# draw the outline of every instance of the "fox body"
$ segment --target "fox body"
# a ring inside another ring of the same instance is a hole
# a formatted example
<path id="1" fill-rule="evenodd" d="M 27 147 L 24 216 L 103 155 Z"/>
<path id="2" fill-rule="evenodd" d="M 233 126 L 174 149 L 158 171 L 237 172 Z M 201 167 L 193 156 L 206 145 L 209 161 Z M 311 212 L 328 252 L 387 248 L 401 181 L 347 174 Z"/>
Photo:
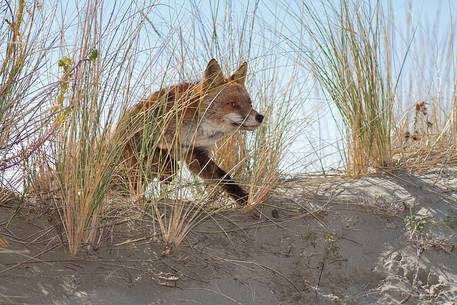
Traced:
<path id="1" fill-rule="evenodd" d="M 124 162 L 132 169 L 137 168 L 140 161 L 138 155 L 139 145 L 135 145 L 133 139 L 141 137 L 152 137 L 153 149 L 147 152 L 152 158 L 152 172 L 160 173 L 161 179 L 166 180 L 171 179 L 178 166 L 177 161 L 184 161 L 192 173 L 196 174 L 208 182 L 220 183 L 226 192 L 239 204 L 246 204 L 248 195 L 232 178 L 211 159 L 210 152 L 215 143 L 223 138 L 240 130 L 255 130 L 262 122 L 263 116 L 253 109 L 251 100 L 245 86 L 245 82 L 247 71 L 247 63 L 243 63 L 231 77 L 225 78 L 217 61 L 213 59 L 208 62 L 202 81 L 192 83 L 183 83 L 160 90 L 149 97 L 130 108 L 123 117 L 124 123 L 131 137 L 126 143 L 123 153 Z M 155 128 L 147 128 L 149 122 L 160 119 L 160 123 Z"/>

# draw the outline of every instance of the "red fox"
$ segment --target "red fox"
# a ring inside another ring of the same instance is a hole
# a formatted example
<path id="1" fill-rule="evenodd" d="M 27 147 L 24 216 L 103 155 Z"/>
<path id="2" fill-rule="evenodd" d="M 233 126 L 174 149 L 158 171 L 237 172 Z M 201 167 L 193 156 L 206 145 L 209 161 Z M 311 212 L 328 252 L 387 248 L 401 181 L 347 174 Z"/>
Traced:
<path id="1" fill-rule="evenodd" d="M 183 83 L 160 90 L 127 110 L 123 118 L 127 120 L 127 128 L 130 138 L 123 150 L 123 160 L 133 169 L 139 164 L 138 147 L 132 139 L 151 135 L 154 148 L 150 153 L 152 157 L 152 172 L 161 173 L 161 180 L 171 180 L 178 167 L 177 161 L 184 161 L 192 173 L 198 175 L 207 182 L 217 182 L 239 205 L 246 205 L 249 195 L 222 169 L 211 159 L 210 152 L 215 143 L 225 137 L 239 130 L 254 130 L 262 123 L 264 116 L 260 114 L 253 108 L 251 100 L 245 86 L 248 65 L 245 61 L 234 74 L 225 79 L 218 63 L 215 59 L 211 59 L 207 65 L 203 80 L 193 83 Z M 159 127 L 146 131 L 145 124 L 160 117 L 164 123 Z"/>

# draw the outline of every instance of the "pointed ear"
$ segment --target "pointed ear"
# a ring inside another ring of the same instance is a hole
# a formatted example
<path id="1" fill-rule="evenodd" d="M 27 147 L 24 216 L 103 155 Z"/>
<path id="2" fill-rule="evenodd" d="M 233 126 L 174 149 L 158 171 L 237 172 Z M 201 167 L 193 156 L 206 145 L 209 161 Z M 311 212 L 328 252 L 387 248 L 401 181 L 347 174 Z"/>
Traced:
<path id="1" fill-rule="evenodd" d="M 244 85 L 246 78 L 248 65 L 245 61 L 238 69 L 230 78 L 231 81 L 234 81 L 242 85 Z"/>
<path id="2" fill-rule="evenodd" d="M 204 82 L 206 86 L 210 87 L 214 87 L 219 85 L 223 83 L 224 81 L 224 77 L 220 66 L 214 58 L 209 61 L 204 74 Z"/>

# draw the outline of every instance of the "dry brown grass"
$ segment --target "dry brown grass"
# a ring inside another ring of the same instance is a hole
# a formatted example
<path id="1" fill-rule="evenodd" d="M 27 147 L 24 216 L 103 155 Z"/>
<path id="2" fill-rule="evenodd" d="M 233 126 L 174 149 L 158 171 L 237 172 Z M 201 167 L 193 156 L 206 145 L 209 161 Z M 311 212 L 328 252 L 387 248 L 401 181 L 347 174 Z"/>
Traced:
<path id="1" fill-rule="evenodd" d="M 438 106 L 432 102 L 430 114 L 425 115 L 421 107 L 416 112 L 416 122 L 410 127 L 406 121 L 398 121 L 401 127 L 394 131 L 393 108 L 396 87 L 390 64 L 393 56 L 391 33 L 385 28 L 388 21 L 381 8 L 371 11 L 353 8 L 352 2 L 343 0 L 322 16 L 314 15 L 308 6 L 302 11 L 285 9 L 311 37 L 320 53 L 312 52 L 304 56 L 308 41 L 302 39 L 298 45 L 276 44 L 286 40 L 281 34 L 282 20 L 274 20 L 274 24 L 257 26 L 258 11 L 257 2 L 240 15 L 235 15 L 229 2 L 224 2 L 210 13 L 201 11 L 197 2 L 192 1 L 189 20 L 173 22 L 159 30 L 148 16 L 154 12 L 154 6 L 130 7 L 123 11 L 106 12 L 109 1 L 85 2 L 75 13 L 62 16 L 58 37 L 51 37 L 45 26 L 56 18 L 51 13 L 46 20 L 35 2 L 28 11 L 24 9 L 25 2 L 19 0 L 12 10 L 15 17 L 2 25 L 2 52 L 0 104 L 0 169 L 20 167 L 21 176 L 15 176 L 14 188 L 2 177 L 1 185 L 16 193 L 16 185 L 23 184 L 26 195 L 37 194 L 47 209 L 52 202 L 56 222 L 62 229 L 69 252 L 74 255 L 83 247 L 94 248 L 102 240 L 104 227 L 113 227 L 117 220 L 147 219 L 154 224 L 154 235 L 161 236 L 166 254 L 173 252 L 202 220 L 234 206 L 215 185 L 207 186 L 198 178 L 191 176 L 181 163 L 171 184 L 155 182 L 154 176 L 165 176 L 162 164 L 155 164 L 151 153 L 157 146 L 157 139 L 149 135 L 160 134 L 181 109 L 139 118 L 137 124 L 146 131 L 138 142 L 138 164 L 134 169 L 122 159 L 121 150 L 137 130 L 126 124 L 120 134 L 112 131 L 130 106 L 159 89 L 178 82 L 200 79 L 203 68 L 209 58 L 217 57 L 228 72 L 244 61 L 249 61 L 248 88 L 256 108 L 265 115 L 265 121 L 255 133 L 240 132 L 220 142 L 214 150 L 214 159 L 249 191 L 248 211 L 267 201 L 283 172 L 284 154 L 296 134 L 303 132 L 303 113 L 297 118 L 295 105 L 304 102 L 308 83 L 299 79 L 304 57 L 314 66 L 309 70 L 318 80 L 338 109 L 346 125 L 346 171 L 352 175 L 364 174 L 394 164 L 409 169 L 418 169 L 456 162 L 457 144 L 457 96 L 454 89 L 453 114 L 447 120 L 437 119 Z M 175 134 L 175 159 L 184 160 L 185 151 L 179 147 L 180 138 Z M 37 32 L 43 34 L 38 41 L 33 39 Z M 426 128 L 419 128 L 420 120 L 424 121 Z M 52 12 L 59 12 L 56 1 Z M 313 22 L 317 25 L 313 30 L 308 25 Z M 176 130 L 181 128 L 178 119 Z M 0 204 L 7 199 L 0 197 Z"/>
<path id="2" fill-rule="evenodd" d="M 409 129 L 407 120 L 408 112 L 405 113 L 399 125 L 401 126 L 393 136 L 393 157 L 398 167 L 404 169 L 411 171 L 425 171 L 431 168 L 435 168 L 445 166 L 452 166 L 457 161 L 456 144 L 452 137 L 453 133 L 452 128 L 452 121 L 451 117 L 445 119 L 444 124 L 432 113 L 436 113 L 436 103 L 431 104 L 424 101 L 418 101 L 411 110 L 413 113 L 413 121 L 411 125 L 411 129 Z"/>
<path id="3" fill-rule="evenodd" d="M 240 132 L 220 141 L 216 146 L 214 150 L 214 158 L 222 168 L 228 172 L 233 171 L 236 175 L 237 169 L 238 171 L 246 159 L 245 144 L 245 134 Z"/>
<path id="4" fill-rule="evenodd" d="M 336 1 L 300 2 L 296 3 L 298 9 L 290 10 L 289 14 L 302 30 L 310 37 L 310 41 L 303 39 L 288 38 L 291 45 L 304 53 L 306 66 L 313 74 L 322 89 L 325 99 L 330 99 L 336 107 L 346 128 L 341 132 L 345 137 L 346 146 L 342 153 L 347 174 L 354 176 L 388 171 L 401 168 L 407 170 L 439 164 L 452 164 L 455 159 L 455 117 L 455 111 L 451 112 L 455 105 L 455 75 L 456 71 L 455 52 L 455 27 L 452 21 L 444 30 L 446 34 L 441 39 L 436 38 L 437 29 L 428 27 L 419 20 L 412 24 L 409 15 L 406 28 L 396 28 L 395 15 L 390 6 L 379 2 L 373 4 L 342 0 Z M 415 113 L 413 122 L 405 121 L 402 106 L 410 107 L 416 101 L 410 101 L 412 96 L 427 96 L 423 100 L 430 102 L 429 114 L 419 109 Z M 402 46 L 397 46 L 399 33 L 407 38 Z M 435 48 L 424 48 L 424 41 L 432 44 L 441 43 Z M 439 20 L 435 20 L 434 25 L 439 24 Z M 412 58 L 416 53 L 419 58 Z"/>
<path id="5" fill-rule="evenodd" d="M 104 14 L 103 3 L 87 2 L 76 17 L 78 21 L 76 25 L 78 35 L 61 38 L 73 41 L 73 49 L 69 52 L 62 44 L 62 53 L 69 54 L 60 59 L 58 65 L 61 70 L 57 90 L 50 108 L 54 114 L 54 120 L 49 124 L 56 130 L 44 149 L 35 155 L 28 173 L 30 184 L 29 190 L 40 195 L 42 199 L 47 198 L 54 204 L 57 217 L 55 221 L 60 222 L 70 254 L 74 255 L 84 246 L 91 248 L 95 247 L 100 239 L 103 225 L 110 224 L 111 211 L 119 207 L 109 195 L 110 186 L 114 171 L 118 164 L 120 150 L 122 146 L 121 140 L 112 138 L 111 130 L 119 109 L 130 94 L 125 88 L 129 88 L 130 74 L 127 66 L 136 59 L 129 50 L 138 41 L 138 31 L 144 21 L 142 17 L 132 20 L 131 24 L 115 24 L 116 16 L 112 15 L 114 23 L 108 24 L 104 35 L 100 28 Z M 117 41 L 113 38 L 116 30 L 125 30 L 125 40 Z M 109 50 L 100 49 L 101 45 L 113 43 L 113 49 Z M 123 58 L 119 63 L 117 58 Z"/>
<path id="6" fill-rule="evenodd" d="M 3 248 L 4 248 L 8 247 L 8 243 L 6 239 L 0 235 L 0 249 Z"/>
<path id="7" fill-rule="evenodd" d="M 390 164 L 392 159 L 391 144 L 392 116 L 396 86 L 392 73 L 391 58 L 392 54 L 391 49 L 392 43 L 390 35 L 384 24 L 387 20 L 381 4 L 377 3 L 372 11 L 368 4 L 360 5 L 351 1 L 342 0 L 338 4 L 322 2 L 325 7 L 324 13 L 320 14 L 312 4 L 303 3 L 303 11 L 306 17 L 292 13 L 303 29 L 311 37 L 312 47 L 299 47 L 306 50 L 305 56 L 308 66 L 324 91 L 330 98 L 337 108 L 346 126 L 347 149 L 345 153 L 345 167 L 348 175 L 357 175 L 369 173 L 374 169 L 384 167 Z"/>
<path id="8" fill-rule="evenodd" d="M 280 164 L 284 147 L 288 143 L 286 139 L 291 105 L 287 91 L 294 85 L 293 80 L 287 88 L 279 88 L 279 81 L 276 77 L 275 62 L 263 63 L 264 67 L 250 63 L 248 82 L 255 76 L 260 84 L 260 89 L 250 84 L 249 91 L 254 95 L 255 107 L 261 113 L 267 110 L 265 124 L 254 134 L 240 132 L 219 142 L 213 151 L 215 160 L 237 180 L 242 182 L 243 187 L 250 192 L 249 201 L 252 207 L 263 203 L 268 197 L 280 175 Z M 151 136 L 140 138 L 139 170 L 144 186 L 139 192 L 131 188 L 130 195 L 140 199 L 146 193 L 147 201 L 141 201 L 140 209 L 154 222 L 157 231 L 162 238 L 165 248 L 164 254 L 172 253 L 200 221 L 222 210 L 233 208 L 234 204 L 221 194 L 216 181 L 215 185 L 205 185 L 199 178 L 191 177 L 182 163 L 170 185 L 162 183 L 159 188 L 148 173 L 151 167 L 151 160 L 147 158 L 157 145 L 157 141 L 151 141 Z M 220 25 L 217 17 L 213 16 L 211 27 L 223 31 L 201 39 L 210 41 L 216 51 L 222 44 L 227 43 L 229 49 L 233 49 L 233 54 L 240 54 L 239 56 L 223 57 L 222 61 L 227 70 L 231 70 L 245 60 L 243 52 L 251 47 L 253 31 L 250 22 L 243 22 L 239 31 L 246 37 L 242 44 L 224 27 Z M 155 122 L 144 120 L 141 127 L 147 131 L 142 133 L 148 136 L 149 131 L 162 130 L 169 124 L 168 120 L 176 116 L 180 109 L 174 109 L 155 118 Z M 176 146 L 174 160 L 185 160 L 185 150 L 179 148 L 179 134 L 176 134 L 172 146 Z M 197 26 L 203 26 L 202 12 L 194 11 L 193 29 Z M 194 78 L 201 79 L 202 64 L 195 69 L 198 73 Z M 181 38 L 180 47 L 187 49 L 189 42 Z M 189 63 L 182 59 L 176 66 L 183 66 Z M 247 12 L 246 18 L 254 20 L 256 16 L 251 17 Z M 192 32 L 192 36 L 199 37 L 200 33 Z M 275 104 L 276 114 L 271 107 L 271 104 Z M 176 130 L 180 129 L 178 121 Z M 158 176 L 163 174 L 159 169 Z M 214 57 L 211 53 L 206 57 Z M 263 90 L 268 87 L 268 92 Z"/>
<path id="9" fill-rule="evenodd" d="M 1 55 L 0 70 L 0 169 L 2 173 L 6 170 L 16 168 L 33 153 L 49 138 L 50 132 L 45 128 L 49 119 L 49 115 L 38 110 L 46 103 L 49 88 L 36 88 L 39 81 L 40 69 L 43 59 L 55 42 L 48 40 L 50 34 L 43 29 L 47 17 L 52 17 L 52 14 L 46 15 L 40 9 L 38 3 L 27 5 L 25 1 L 20 0 L 13 5 L 1 10 L 4 14 L 0 32 L 0 50 L 5 53 Z"/>

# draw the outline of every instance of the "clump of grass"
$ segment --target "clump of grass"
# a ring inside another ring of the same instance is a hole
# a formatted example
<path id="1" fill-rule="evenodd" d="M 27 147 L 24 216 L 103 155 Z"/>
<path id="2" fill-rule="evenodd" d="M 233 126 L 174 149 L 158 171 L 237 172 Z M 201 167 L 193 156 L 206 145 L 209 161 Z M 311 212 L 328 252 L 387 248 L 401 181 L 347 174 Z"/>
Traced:
<path id="1" fill-rule="evenodd" d="M 418 101 L 411 110 L 414 114 L 412 125 L 409 129 L 407 118 L 409 111 L 405 113 L 403 117 L 400 121 L 400 127 L 393 135 L 393 157 L 396 161 L 398 166 L 409 170 L 420 171 L 426 170 L 435 167 L 454 163 L 455 157 L 454 146 L 452 138 L 451 121 L 450 115 L 444 119 L 444 123 L 437 118 L 437 115 L 431 115 L 429 113 L 436 114 L 438 107 L 434 101 L 431 106 L 432 110 L 429 109 L 430 103 L 423 101 Z"/>
<path id="2" fill-rule="evenodd" d="M 337 4 L 330 2 L 321 2 L 323 12 L 319 13 L 312 5 L 304 2 L 300 13 L 290 12 L 299 21 L 311 40 L 312 46 L 305 49 L 306 62 L 325 93 L 331 100 L 338 110 L 346 126 L 347 153 L 345 153 L 345 165 L 347 173 L 351 175 L 365 174 L 373 169 L 385 167 L 391 163 L 392 157 L 391 145 L 392 116 L 396 85 L 391 66 L 391 40 L 390 33 L 386 28 L 387 18 L 379 1 L 372 10 L 367 3 L 341 0 Z M 300 50 L 304 48 L 299 45 Z"/>
<path id="3" fill-rule="evenodd" d="M 28 181 L 29 161 L 42 147 L 55 131 L 49 123 L 54 118 L 53 114 L 45 110 L 54 86 L 53 84 L 43 85 L 45 83 L 43 70 L 46 65 L 47 56 L 56 43 L 49 24 L 54 18 L 55 10 L 45 11 L 38 1 L 30 2 L 20 0 L 18 1 L 7 1 L 2 4 L 0 30 L 0 80 L 0 205 L 7 205 L 16 209 L 4 226 L 9 226 L 26 202 L 24 192 Z M 2 239 L 4 245 L 6 240 Z"/>
<path id="4" fill-rule="evenodd" d="M 188 23 L 182 22 L 178 33 L 173 26 L 155 28 L 149 15 L 155 6 L 140 8 L 127 5 L 119 11 L 113 6 L 108 24 L 104 18 L 108 2 L 102 2 L 87 3 L 77 11 L 76 16 L 62 16 L 60 55 L 50 54 L 52 75 L 58 75 L 54 90 L 48 95 L 47 114 L 47 142 L 28 161 L 26 168 L 28 191 L 43 194 L 43 203 L 52 202 L 70 254 L 75 254 L 84 246 L 94 249 L 101 240 L 103 227 L 113 225 L 113 219 L 122 215 L 141 218 L 147 215 L 151 218 L 155 233 L 161 236 L 165 246 L 164 254 L 171 253 L 201 220 L 225 209 L 233 208 L 234 204 L 220 195 L 220 188 L 205 185 L 201 179 L 191 176 L 182 162 L 174 164 L 174 176 L 172 181 L 157 184 L 157 180 L 167 180 L 167 164 L 155 156 L 160 136 L 170 122 L 175 123 L 175 130 L 180 130 L 182 108 L 176 107 L 164 112 L 165 100 L 159 101 L 149 113 L 124 121 L 131 107 L 155 91 L 181 81 L 200 79 L 203 68 L 211 57 L 221 58 L 227 71 L 246 60 L 250 62 L 249 80 L 257 79 L 248 90 L 254 98 L 255 108 L 267 116 L 264 125 L 255 133 L 238 133 L 214 149 L 215 157 L 250 192 L 249 205 L 256 206 L 265 201 L 279 178 L 284 148 L 287 144 L 292 109 L 289 91 L 296 84 L 294 78 L 283 88 L 274 85 L 280 83 L 278 73 L 284 62 L 279 63 L 280 54 L 268 54 L 272 47 L 257 50 L 258 54 L 250 54 L 255 34 L 256 5 L 247 10 L 239 24 L 229 8 L 221 15 L 218 7 L 211 13 L 210 32 L 198 32 L 196 28 L 206 28 L 206 17 L 194 4 L 191 19 Z M 171 144 L 174 148 L 171 157 L 175 160 L 186 160 L 186 150 L 179 146 L 181 136 L 177 131 Z M 133 141 L 136 147 L 134 165 L 122 155 L 124 147 Z M 144 27 L 151 26 L 154 37 L 139 39 Z M 67 20 L 76 20 L 74 24 L 66 24 Z M 161 35 L 169 30 L 167 37 Z M 138 138 L 138 129 L 143 130 Z M 158 52 L 151 55 L 151 49 Z"/>
<path id="5" fill-rule="evenodd" d="M 215 55 L 220 58 L 227 70 L 232 69 L 244 61 L 248 61 L 249 67 L 247 86 L 253 101 L 254 108 L 266 116 L 261 126 L 254 133 L 248 132 L 239 132 L 227 139 L 220 141 L 214 150 L 215 160 L 227 171 L 239 181 L 243 182 L 243 187 L 249 192 L 248 211 L 258 206 L 267 200 L 281 176 L 284 157 L 287 145 L 291 143 L 294 137 L 302 131 L 303 125 L 295 120 L 294 112 L 299 101 L 295 100 L 295 89 L 302 86 L 295 70 L 296 63 L 279 51 L 272 52 L 276 42 L 281 36 L 278 32 L 276 21 L 266 25 L 260 22 L 259 3 L 247 5 L 244 12 L 238 15 L 229 2 L 212 7 L 209 18 L 209 22 L 205 23 L 205 14 L 195 9 L 196 20 L 200 28 L 206 27 L 213 29 L 202 39 L 209 42 L 208 56 Z M 269 30 L 264 33 L 265 25 Z M 255 45 L 260 42 L 260 46 Z"/>
<path id="6" fill-rule="evenodd" d="M 253 208 L 265 202 L 278 181 L 280 177 L 280 163 L 284 149 L 284 142 L 282 132 L 285 132 L 282 125 L 276 126 L 270 122 L 278 118 L 272 118 L 272 108 L 265 112 L 265 116 L 270 118 L 265 123 L 265 125 L 260 127 L 255 137 L 254 149 L 250 153 L 250 157 L 245 170 L 248 175 L 247 186 L 249 194 L 248 209 Z"/>
<path id="7" fill-rule="evenodd" d="M 106 195 L 117 156 L 113 144 L 103 140 L 107 133 L 103 129 L 103 118 L 101 117 L 103 101 L 99 91 L 102 84 L 100 71 L 101 65 L 98 60 L 90 55 L 96 43 L 91 36 L 95 34 L 88 24 L 97 22 L 97 8 L 87 4 L 85 17 L 82 29 L 81 46 L 75 55 L 76 60 L 66 57 L 59 62 L 59 66 L 63 68 L 63 75 L 60 82 L 60 90 L 56 99 L 57 107 L 61 107 L 61 115 L 56 119 L 61 121 L 61 128 L 54 139 L 57 143 L 53 147 L 54 159 L 54 166 L 50 177 L 54 176 L 59 193 L 58 199 L 54 201 L 57 207 L 66 237 L 70 254 L 75 255 L 83 243 L 91 244 L 97 236 L 97 226 L 106 206 Z M 73 85 L 70 92 L 69 88 L 70 81 Z"/>
<path id="8" fill-rule="evenodd" d="M 16 168 L 38 149 L 50 135 L 45 128 L 48 121 L 48 115 L 39 111 L 42 106 L 46 101 L 49 88 L 41 88 L 37 86 L 40 80 L 40 71 L 47 53 L 54 43 L 49 33 L 44 27 L 46 19 L 53 18 L 52 13 L 48 15 L 44 14 L 39 4 L 35 2 L 29 6 L 25 1 L 20 0 L 13 4 L 8 3 L 3 11 L 5 15 L 2 19 L 0 35 L 1 41 L 0 50 L 6 52 L 1 56 L 0 72 L 0 170 L 3 174 L 7 170 Z"/>
<path id="9" fill-rule="evenodd" d="M 456 68 L 455 50 L 456 46 L 455 25 L 453 21 L 455 10 L 449 10 L 450 22 L 439 13 L 433 19 L 423 18 L 412 22 L 413 16 L 409 15 L 407 19 L 407 30 L 398 29 L 402 36 L 412 36 L 410 51 L 405 67 L 405 72 L 400 80 L 396 106 L 397 112 L 395 122 L 397 126 L 396 131 L 392 136 L 393 148 L 393 155 L 398 167 L 408 170 L 420 171 L 454 164 L 457 159 L 455 147 L 455 129 L 454 111 Z M 437 12 L 445 9 L 445 4 Z M 432 21 L 433 25 L 427 23 Z"/>
<path id="10" fill-rule="evenodd" d="M 121 110 L 133 96 L 131 83 L 132 73 L 130 66 L 135 63 L 139 56 L 131 50 L 138 42 L 144 18 L 137 14 L 128 23 L 117 15 L 127 12 L 117 11 L 111 12 L 109 24 L 103 22 L 107 3 L 101 2 L 87 2 L 76 17 L 77 23 L 71 31 L 65 23 L 61 33 L 69 32 L 69 37 L 62 37 L 63 40 L 68 39 L 74 43 L 71 50 L 67 50 L 65 44 L 61 45 L 63 55 L 58 61 L 54 56 L 55 64 L 60 70 L 59 86 L 49 107 L 55 115 L 51 125 L 57 130 L 41 153 L 36 157 L 30 172 L 31 190 L 42 193 L 48 192 L 56 208 L 58 220 L 65 236 L 69 253 L 74 255 L 84 246 L 94 248 L 101 237 L 101 224 L 111 224 L 110 218 L 128 208 L 113 204 L 115 199 L 110 192 L 111 183 L 117 168 L 124 139 L 112 134 L 111 130 Z"/>
<path id="11" fill-rule="evenodd" d="M 1 64 L 0 71 L 1 86 L 0 89 L 0 127 L 1 131 L 0 138 L 0 166 L 2 171 L 11 166 L 11 162 L 14 157 L 8 156 L 9 150 L 14 146 L 14 142 L 22 136 L 22 131 L 17 129 L 16 122 L 18 114 L 21 118 L 24 115 L 21 108 L 23 105 L 14 101 L 19 100 L 20 94 L 16 85 L 17 80 L 21 77 L 21 73 L 24 67 L 27 53 L 24 45 L 23 34 L 24 26 L 22 26 L 25 1 L 18 1 L 16 12 L 9 18 L 4 18 L 9 21 L 4 22 L 8 28 L 4 29 L 2 24 L 2 49 L 5 48 L 5 53 L 2 57 L 3 60 Z M 3 41 L 6 41 L 6 46 L 4 45 Z"/>
<path id="12" fill-rule="evenodd" d="M 292 98 L 299 84 L 293 72 L 289 79 L 286 83 L 280 83 L 273 79 L 264 83 L 264 78 L 257 86 L 263 89 L 258 92 L 257 100 L 259 99 L 265 114 L 265 122 L 259 128 L 255 135 L 247 140 L 251 141 L 245 144 L 246 156 L 244 164 L 243 173 L 246 178 L 246 187 L 249 193 L 249 197 L 247 210 L 255 208 L 267 201 L 270 195 L 282 177 L 285 165 L 283 164 L 286 154 L 287 148 L 294 140 L 297 135 L 304 130 L 303 124 L 298 120 L 294 120 L 298 104 Z M 268 75 L 263 75 L 265 77 L 268 79 Z M 291 66 L 295 66 L 294 61 Z"/>
<path id="13" fill-rule="evenodd" d="M 10 201 L 12 197 L 11 185 L 14 187 L 5 175 L 5 170 L 21 163 L 23 159 L 21 155 L 13 151 L 27 133 L 29 125 L 23 120 L 27 115 L 28 110 L 23 100 L 25 94 L 21 89 L 29 81 L 23 73 L 28 71 L 25 61 L 29 59 L 31 46 L 29 43 L 29 36 L 32 32 L 32 27 L 27 25 L 24 21 L 24 13 L 25 1 L 18 0 L 16 7 L 9 6 L 10 15 L 5 14 L 2 22 L 0 34 L 1 41 L 0 50 L 6 52 L 1 56 L 0 71 L 0 206 Z M 8 244 L 7 240 L 0 233 L 0 248 L 6 248 Z M 33 10 L 30 14 L 30 18 L 34 18 L 36 6 L 33 6 Z"/>

